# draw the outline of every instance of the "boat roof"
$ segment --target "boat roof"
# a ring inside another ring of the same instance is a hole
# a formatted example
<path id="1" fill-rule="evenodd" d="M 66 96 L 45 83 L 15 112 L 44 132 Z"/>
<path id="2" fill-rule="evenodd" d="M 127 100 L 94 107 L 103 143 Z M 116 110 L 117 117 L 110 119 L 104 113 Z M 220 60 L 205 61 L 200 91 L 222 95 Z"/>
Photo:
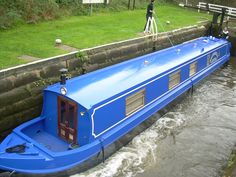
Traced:
<path id="1" fill-rule="evenodd" d="M 179 45 L 142 56 L 102 69 L 80 76 L 67 80 L 66 86 L 67 92 L 66 97 L 75 101 L 87 109 L 91 109 L 95 105 L 141 83 L 158 75 L 201 55 L 222 45 L 227 43 L 227 41 L 220 39 L 209 37 L 203 37 L 196 39 Z M 56 83 L 56 84 L 49 86 L 44 90 L 54 92 L 61 94 L 60 91 L 61 86 L 60 83 Z M 204 48 L 204 51 L 201 50 Z"/>

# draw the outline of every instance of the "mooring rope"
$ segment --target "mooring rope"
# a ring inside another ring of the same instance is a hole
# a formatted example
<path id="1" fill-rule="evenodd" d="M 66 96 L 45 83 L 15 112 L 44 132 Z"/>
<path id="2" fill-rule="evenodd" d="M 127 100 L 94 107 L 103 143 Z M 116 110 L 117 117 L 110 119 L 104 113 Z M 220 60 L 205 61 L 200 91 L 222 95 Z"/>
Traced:
<path id="1" fill-rule="evenodd" d="M 173 43 L 169 36 L 169 34 L 165 29 L 160 20 L 158 19 L 156 14 L 154 13 L 156 12 L 153 13 L 157 21 L 158 24 L 158 21 L 163 31 L 167 33 L 167 37 L 172 47 L 175 45 Z"/>

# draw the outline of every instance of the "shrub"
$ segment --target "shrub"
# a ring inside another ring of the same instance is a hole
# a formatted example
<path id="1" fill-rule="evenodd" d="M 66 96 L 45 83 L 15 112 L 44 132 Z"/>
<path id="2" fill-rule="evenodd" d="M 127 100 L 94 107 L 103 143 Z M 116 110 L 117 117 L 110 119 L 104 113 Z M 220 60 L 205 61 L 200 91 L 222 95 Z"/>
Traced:
<path id="1" fill-rule="evenodd" d="M 35 23 L 40 20 L 48 20 L 53 19 L 59 17 L 59 7 L 57 3 L 53 0 L 17 0 L 20 1 L 20 9 L 18 9 L 22 11 L 22 16 L 26 22 L 33 23 Z"/>
<path id="2" fill-rule="evenodd" d="M 15 24 L 19 21 L 21 20 L 21 16 L 16 7 L 13 1 L 14 0 L 0 0 L 0 28 L 4 29 L 9 28 L 9 27 L 14 25 Z"/>
<path id="3" fill-rule="evenodd" d="M 25 21 L 28 23 L 35 23 L 39 21 L 40 20 L 48 20 L 56 18 L 60 16 L 59 11 L 59 7 L 55 0 L 0 0 L 0 28 L 8 28 L 18 23 L 19 22 Z"/>
<path id="4" fill-rule="evenodd" d="M 85 4 L 82 4 L 82 0 L 0 0 L 0 29 L 10 28 L 18 23 L 22 23 L 23 21 L 27 23 L 36 23 L 41 20 L 49 20 L 57 18 L 61 16 L 68 15 L 85 15 L 89 14 L 89 5 Z M 100 12 L 117 11 L 126 10 L 128 5 L 128 0 L 109 0 L 109 5 L 99 4 L 93 4 L 93 12 Z M 136 0 L 136 8 L 146 8 L 147 4 L 150 0 Z M 169 1 L 171 0 L 157 0 L 158 3 L 163 2 Z M 131 10 L 133 4 L 133 0 L 131 0 Z"/>

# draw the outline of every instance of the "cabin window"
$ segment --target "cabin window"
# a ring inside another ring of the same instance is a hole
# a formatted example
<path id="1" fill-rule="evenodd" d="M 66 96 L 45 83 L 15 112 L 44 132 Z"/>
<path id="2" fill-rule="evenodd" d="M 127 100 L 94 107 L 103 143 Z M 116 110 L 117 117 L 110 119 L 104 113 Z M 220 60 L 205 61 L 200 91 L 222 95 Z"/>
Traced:
<path id="1" fill-rule="evenodd" d="M 69 100 L 67 100 L 61 97 L 58 97 L 58 133 L 61 138 L 71 143 L 72 142 L 76 144 L 77 140 L 77 112 L 78 108 L 76 103 Z"/>
<path id="2" fill-rule="evenodd" d="M 126 116 L 127 116 L 133 113 L 139 109 L 139 108 L 143 107 L 145 103 L 144 104 L 145 98 L 145 90 L 143 90 L 145 89 L 141 90 L 126 98 Z"/>
<path id="3" fill-rule="evenodd" d="M 180 82 L 180 70 L 178 71 L 173 73 L 169 75 L 169 89 L 171 89 L 178 85 Z"/>
<path id="4" fill-rule="evenodd" d="M 75 107 L 74 106 L 69 104 L 69 126 L 70 128 L 74 128 L 74 117 L 75 113 L 74 115 Z"/>
<path id="5" fill-rule="evenodd" d="M 197 70 L 197 62 L 193 62 L 195 63 L 190 64 L 190 69 L 189 76 L 194 76 L 192 75 L 196 74 Z"/>
<path id="6" fill-rule="evenodd" d="M 61 123 L 65 124 L 66 120 L 66 103 L 63 101 L 61 101 L 61 110 L 60 108 L 61 114 Z"/>

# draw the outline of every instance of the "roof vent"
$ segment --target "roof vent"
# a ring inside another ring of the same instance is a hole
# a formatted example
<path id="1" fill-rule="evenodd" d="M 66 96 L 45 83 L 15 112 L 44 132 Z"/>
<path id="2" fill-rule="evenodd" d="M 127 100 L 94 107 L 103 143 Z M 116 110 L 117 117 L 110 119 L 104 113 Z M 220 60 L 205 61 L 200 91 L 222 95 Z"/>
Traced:
<path id="1" fill-rule="evenodd" d="M 181 51 L 181 49 L 178 49 L 176 51 L 178 55 Z"/>
<path id="2" fill-rule="evenodd" d="M 150 61 L 146 60 L 144 62 L 145 65 L 149 64 L 149 62 Z"/>

